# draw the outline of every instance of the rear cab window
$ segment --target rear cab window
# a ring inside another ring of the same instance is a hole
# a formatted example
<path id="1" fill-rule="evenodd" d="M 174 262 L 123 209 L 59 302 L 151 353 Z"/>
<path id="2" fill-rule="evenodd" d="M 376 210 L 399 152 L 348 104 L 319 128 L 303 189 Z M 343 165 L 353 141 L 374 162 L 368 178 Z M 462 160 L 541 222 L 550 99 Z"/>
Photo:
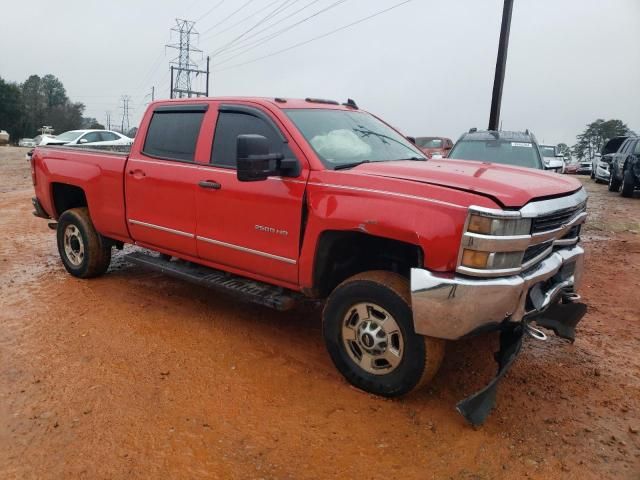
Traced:
<path id="1" fill-rule="evenodd" d="M 207 109 L 207 105 L 166 105 L 155 109 L 148 128 L 142 153 L 148 156 L 161 159 L 188 162 L 193 162 L 198 138 L 204 115 Z"/>

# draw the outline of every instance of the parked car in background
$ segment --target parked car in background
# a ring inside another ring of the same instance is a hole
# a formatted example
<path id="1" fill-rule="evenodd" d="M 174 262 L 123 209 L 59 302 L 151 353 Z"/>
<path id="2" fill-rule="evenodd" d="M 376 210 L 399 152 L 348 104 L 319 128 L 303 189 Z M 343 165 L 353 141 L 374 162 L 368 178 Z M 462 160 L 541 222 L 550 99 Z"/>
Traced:
<path id="1" fill-rule="evenodd" d="M 579 162 L 575 159 L 570 159 L 569 161 L 565 163 L 565 167 L 564 172 L 566 174 L 577 174 L 577 173 L 579 166 Z"/>
<path id="2" fill-rule="evenodd" d="M 640 188 L 640 138 L 636 137 L 628 137 L 622 144 L 616 153 L 611 156 L 609 187 L 609 191 L 621 191 L 623 197 L 631 197 L 635 188 Z"/>
<path id="3" fill-rule="evenodd" d="M 606 142 L 601 151 L 601 152 L 595 154 L 592 164 L 591 178 L 598 182 L 600 181 L 608 183 L 610 176 L 610 166 L 614 155 L 622 146 L 625 140 L 629 138 L 628 136 L 618 136 L 620 137 L 615 137 Z"/>
<path id="4" fill-rule="evenodd" d="M 44 138 L 39 145 L 65 145 L 69 146 L 76 145 L 84 145 L 89 144 L 93 146 L 100 146 L 131 145 L 134 140 L 117 132 L 106 130 L 71 130 L 63 133 L 52 138 Z"/>
<path id="5" fill-rule="evenodd" d="M 445 157 L 449 152 L 453 146 L 453 143 L 451 139 L 444 137 L 415 137 L 415 143 L 418 148 L 430 158 L 434 157 Z"/>
<path id="6" fill-rule="evenodd" d="M 534 135 L 528 131 L 523 132 L 505 131 L 479 131 L 473 128 L 461 136 L 449 153 L 448 158 L 459 160 L 470 160 L 502 164 L 539 169 L 544 169 L 539 149 Z"/>
<path id="7" fill-rule="evenodd" d="M 42 134 L 37 136 L 32 140 L 34 140 L 35 146 L 42 145 L 46 145 L 46 141 L 45 143 L 42 142 L 48 139 L 51 139 L 55 138 L 55 135 L 49 134 Z"/>
<path id="8" fill-rule="evenodd" d="M 19 140 L 18 146 L 23 147 L 35 147 L 36 145 L 34 139 L 30 138 L 23 138 Z"/>
<path id="9" fill-rule="evenodd" d="M 539 145 L 539 149 L 542 157 L 543 164 L 545 169 L 553 171 L 556 173 L 563 173 L 565 166 L 563 155 L 560 153 L 555 145 Z"/>
<path id="10" fill-rule="evenodd" d="M 589 174 L 590 176 L 592 169 L 592 159 L 581 159 L 578 164 L 577 174 Z"/>
<path id="11" fill-rule="evenodd" d="M 5 145 L 9 143 L 10 137 L 9 133 L 4 130 L 0 130 L 0 145 Z"/>

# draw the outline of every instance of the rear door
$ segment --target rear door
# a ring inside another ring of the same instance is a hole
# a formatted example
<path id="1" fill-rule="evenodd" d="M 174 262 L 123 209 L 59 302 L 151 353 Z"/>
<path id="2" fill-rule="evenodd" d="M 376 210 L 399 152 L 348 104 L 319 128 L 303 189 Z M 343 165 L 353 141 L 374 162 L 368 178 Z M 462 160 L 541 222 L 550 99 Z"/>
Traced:
<path id="1" fill-rule="evenodd" d="M 197 220 L 197 242 L 199 256 L 205 260 L 249 274 L 296 284 L 298 279 L 298 259 L 300 243 L 303 201 L 308 167 L 302 152 L 288 136 L 270 113 L 257 107 L 241 105 L 220 105 L 218 113 L 209 167 L 203 167 L 199 180 L 204 182 L 197 192 L 198 215 Z M 271 153 L 281 152 L 288 158 L 296 158 L 300 166 L 300 174 L 295 178 L 271 177 L 263 181 L 239 182 L 236 175 L 236 150 L 237 136 L 244 134 L 257 134 L 265 136 L 270 141 Z M 217 188 L 208 188 L 213 183 Z"/>
<path id="2" fill-rule="evenodd" d="M 178 104 L 157 107 L 153 112 L 146 132 L 140 132 L 144 136 L 144 144 L 132 152 L 127 163 L 125 174 L 125 193 L 129 231 L 135 241 L 144 246 L 169 251 L 177 255 L 197 256 L 195 236 L 196 224 L 196 187 L 201 174 L 195 160 L 200 153 L 198 139 L 207 104 Z"/>

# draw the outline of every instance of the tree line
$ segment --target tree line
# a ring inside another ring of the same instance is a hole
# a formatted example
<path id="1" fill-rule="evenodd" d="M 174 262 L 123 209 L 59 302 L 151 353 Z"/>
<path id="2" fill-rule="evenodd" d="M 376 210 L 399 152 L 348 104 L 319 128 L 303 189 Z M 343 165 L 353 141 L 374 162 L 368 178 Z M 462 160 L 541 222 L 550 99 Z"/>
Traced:
<path id="1" fill-rule="evenodd" d="M 68 97 L 63 83 L 55 76 L 50 73 L 41 77 L 37 75 L 31 75 L 21 84 L 5 81 L 0 76 L 0 129 L 6 130 L 11 136 L 11 141 L 16 143 L 19 138 L 28 137 L 35 137 L 43 126 L 52 126 L 57 134 L 70 130 L 84 128 L 105 128 L 94 119 L 82 117 L 86 106 L 80 102 L 72 102 Z"/>
<path id="2" fill-rule="evenodd" d="M 600 152 L 607 141 L 618 136 L 636 135 L 623 121 L 616 119 L 607 120 L 601 119 L 597 119 L 587 125 L 583 132 L 577 136 L 577 142 L 571 150 L 566 144 L 560 144 L 561 152 L 571 154 L 571 153 L 580 160 L 593 158 L 594 154 Z M 561 146 L 565 147 L 563 151 Z"/>

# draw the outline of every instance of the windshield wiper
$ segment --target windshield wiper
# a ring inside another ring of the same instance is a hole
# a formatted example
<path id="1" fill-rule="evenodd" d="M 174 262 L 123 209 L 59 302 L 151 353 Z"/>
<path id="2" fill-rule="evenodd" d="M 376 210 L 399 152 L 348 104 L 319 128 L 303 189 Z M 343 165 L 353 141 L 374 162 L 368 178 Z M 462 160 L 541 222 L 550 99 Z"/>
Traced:
<path id="1" fill-rule="evenodd" d="M 399 161 L 407 160 L 412 161 L 427 161 L 427 158 L 423 157 L 420 157 L 414 156 L 412 157 L 400 159 L 396 159 Z"/>
<path id="2" fill-rule="evenodd" d="M 363 160 L 361 161 L 338 165 L 334 166 L 334 170 L 339 170 L 351 168 L 355 167 L 362 164 L 369 163 L 372 161 L 368 160 Z"/>

